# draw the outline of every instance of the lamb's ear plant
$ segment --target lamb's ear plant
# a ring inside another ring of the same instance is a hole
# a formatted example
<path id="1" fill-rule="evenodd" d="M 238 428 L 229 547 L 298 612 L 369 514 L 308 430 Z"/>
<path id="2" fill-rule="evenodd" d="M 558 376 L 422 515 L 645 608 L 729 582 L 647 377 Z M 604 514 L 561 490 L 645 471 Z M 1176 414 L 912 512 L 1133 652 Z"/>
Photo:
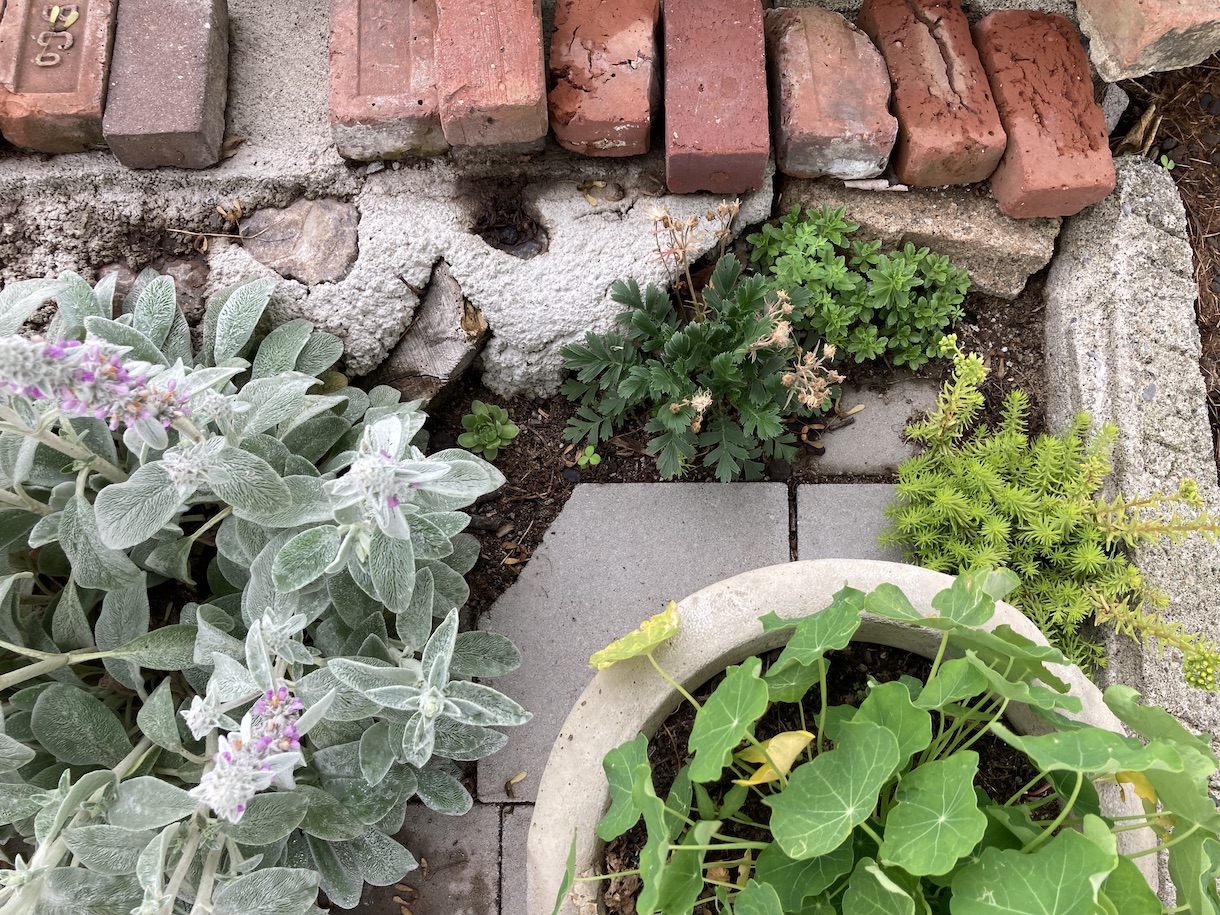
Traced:
<path id="1" fill-rule="evenodd" d="M 946 338 L 947 350 L 954 353 L 954 373 L 942 390 L 936 410 L 907 428 L 907 436 L 925 450 L 899 465 L 896 500 L 886 511 L 892 522 L 882 541 L 902 548 L 915 564 L 952 574 L 974 568 L 1004 565 L 1018 573 L 1021 583 L 1010 599 L 1075 663 L 1087 669 L 1105 664 L 1104 647 L 1087 639 L 1081 629 L 1087 621 L 1108 625 L 1151 647 L 1177 649 L 1184 656 L 1184 676 L 1191 685 L 1212 691 L 1220 687 L 1220 651 L 1214 643 L 1162 617 L 1169 599 L 1148 584 L 1124 550 L 1165 537 L 1176 542 L 1194 532 L 1215 542 L 1220 532 L 1220 521 L 1205 510 L 1195 482 L 1184 479 L 1176 492 L 1104 499 L 1098 495 L 1111 468 L 1109 457 L 1118 432 L 1111 423 L 1095 424 L 1081 412 L 1060 433 L 1034 436 L 1027 435 L 1028 397 L 1017 389 L 1006 398 L 1001 423 L 994 429 L 974 426 L 984 400 L 979 388 L 987 373 L 980 357 L 957 352 L 954 338 Z"/>
<path id="2" fill-rule="evenodd" d="M 1215 880 L 1220 873 L 1220 817 L 1207 789 L 1218 763 L 1205 737 L 1195 736 L 1160 708 L 1141 705 L 1136 691 L 1120 685 L 1107 689 L 1104 703 L 1137 737 L 1128 737 L 1073 719 L 1083 705 L 1055 673 L 1064 656 L 1056 649 L 1031 642 L 1003 624 L 987 632 L 997 599 L 1017 583 L 1012 572 L 978 572 L 961 576 L 931 601 L 937 616 L 925 620 L 897 587 L 884 584 L 867 593 L 845 586 L 827 607 L 801 619 L 761 618 L 764 630 L 790 630 L 787 646 L 767 668 L 757 656 L 729 668 L 710 696 L 700 703 L 670 679 L 653 653 L 680 626 L 675 607 L 592 659 L 601 667 L 641 654 L 695 706 L 687 760 L 664 795 L 657 791 L 644 734 L 610 751 L 604 760 L 611 805 L 597 825 L 598 838 L 610 842 L 643 820 L 647 839 L 639 850 L 638 915 L 687 915 L 708 905 L 722 912 L 776 915 L 948 912 L 958 915 L 1074 915 L 1088 912 L 1161 913 L 1163 906 L 1134 861 L 1165 850 L 1181 913 L 1220 914 Z M 940 630 L 941 642 L 926 680 L 870 681 L 858 707 L 828 705 L 828 652 L 847 646 L 866 613 Z M 981 762 L 976 742 L 988 732 L 1027 756 L 1035 775 L 1008 797 L 992 798 L 974 784 Z M 1143 814 L 1115 816 L 1102 809 L 1095 783 L 1116 782 L 1128 796 L 1141 799 Z M 1018 702 L 1046 720 L 1047 734 L 1025 737 L 1004 726 L 1003 713 Z M 554 911 L 560 913 L 573 880 L 621 878 L 574 876 L 572 859 Z M 1136 831 L 1146 846 L 1120 851 L 1119 834 Z"/>
<path id="3" fill-rule="evenodd" d="M 860 226 L 846 218 L 845 208 L 801 211 L 799 205 L 773 223 L 766 223 L 746 240 L 754 246 L 750 263 L 759 265 L 774 288 L 805 291 L 805 303 L 792 317 L 793 328 L 801 335 L 812 333 L 860 363 L 888 356 L 896 365 L 917 368 L 939 354 L 940 339 L 964 313 L 961 307 L 970 281 L 966 272 L 953 266 L 948 258 L 909 243 L 896 252 L 880 253 L 880 242 L 848 239 Z"/>
<path id="4" fill-rule="evenodd" d="M 209 299 L 198 351 L 175 300 L 173 281 L 146 270 L 113 318 L 113 276 L 91 287 L 75 274 L 9 285 L 0 294 L 0 540 L 6 562 L 0 591 L 0 839 L 15 857 L 0 875 L 0 914 L 88 912 L 128 915 L 312 914 L 319 886 L 338 907 L 355 907 L 365 884 L 392 885 L 416 864 L 395 838 L 411 797 L 444 814 L 460 815 L 472 805 L 454 764 L 494 753 L 507 739 L 493 727 L 523 723 L 529 716 L 516 703 L 472 678 L 502 674 L 520 662 L 514 646 L 493 633 L 458 633 L 457 616 L 478 551 L 460 509 L 504 482 L 496 468 L 466 451 L 422 452 L 424 414 L 390 388 L 354 389 L 331 367 L 343 352 L 340 340 L 299 319 L 259 334 L 272 285 L 258 280 L 222 290 Z M 45 340 L 15 334 L 32 311 L 51 298 L 59 305 Z"/>

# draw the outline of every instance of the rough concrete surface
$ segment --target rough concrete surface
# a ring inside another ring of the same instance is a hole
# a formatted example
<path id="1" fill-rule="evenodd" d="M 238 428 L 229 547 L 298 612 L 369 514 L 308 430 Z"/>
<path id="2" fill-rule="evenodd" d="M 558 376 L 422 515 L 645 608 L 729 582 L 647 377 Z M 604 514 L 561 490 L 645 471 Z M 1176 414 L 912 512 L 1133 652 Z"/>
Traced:
<path id="1" fill-rule="evenodd" d="M 803 456 L 798 459 L 821 474 L 831 475 L 888 474 L 894 472 L 902 461 L 916 453 L 914 446 L 904 441 L 903 432 L 911 419 L 934 407 L 940 386 L 932 380 L 907 378 L 881 389 L 861 388 L 849 383 L 844 384 L 840 406 L 844 412 L 861 405 L 865 408 L 852 416 L 850 423 L 837 427 L 821 436 L 826 449 L 822 456 Z"/>
<path id="2" fill-rule="evenodd" d="M 783 179 L 779 211 L 786 212 L 796 205 L 808 208 L 847 207 L 847 217 L 861 226 L 855 237 L 863 240 L 880 239 L 885 250 L 897 249 L 909 242 L 949 257 L 953 264 L 968 271 L 974 290 L 1010 300 L 1020 294 L 1029 276 L 1042 269 L 1051 260 L 1060 223 L 1059 218 L 1014 220 L 1000 214 L 993 198 L 977 195 L 972 188 L 947 188 L 884 192 L 846 189 L 838 181 Z"/>
<path id="3" fill-rule="evenodd" d="M 519 804 L 501 806 L 502 838 L 501 873 L 501 904 L 500 915 L 530 915 L 527 908 L 527 896 L 524 876 L 526 869 L 526 849 L 529 825 L 534 805 Z"/>
<path id="4" fill-rule="evenodd" d="M 1080 409 L 1119 426 L 1111 488 L 1133 497 L 1161 490 L 1176 491 L 1179 479 L 1194 478 L 1210 512 L 1220 512 L 1220 493 L 1199 365 L 1200 343 L 1193 307 L 1195 295 L 1191 249 L 1187 239 L 1184 210 L 1170 175 L 1147 159 L 1130 156 L 1117 161 L 1118 187 L 1108 199 L 1065 222 L 1058 256 L 1046 281 L 1048 421 L 1056 427 Z M 1138 548 L 1134 558 L 1146 580 L 1172 598 L 1165 616 L 1214 639 L 1220 634 L 1215 610 L 1220 571 L 1220 546 L 1195 536 L 1176 546 L 1168 543 Z M 1183 684 L 1178 656 L 1162 661 L 1126 639 L 1108 638 L 1111 678 L 1141 685 L 1145 696 L 1201 731 L 1220 735 L 1220 694 L 1196 691 Z"/>
<path id="5" fill-rule="evenodd" d="M 482 618 L 479 626 L 510 638 L 523 653 L 519 671 L 487 682 L 511 696 L 534 714 L 532 721 L 514 729 L 507 747 L 478 763 L 478 795 L 480 802 L 533 801 L 541 772 L 566 714 L 594 674 L 587 664 L 588 656 L 664 608 L 666 602 L 739 572 L 788 560 L 788 493 L 784 484 L 673 484 L 579 485 L 517 581 Z M 528 775 L 514 786 L 512 800 L 506 796 L 505 782 L 523 770 Z"/>
<path id="6" fill-rule="evenodd" d="M 877 538 L 889 523 L 883 511 L 894 500 L 894 486 L 887 484 L 812 484 L 797 486 L 796 524 L 797 530 L 797 558 L 801 560 L 849 558 L 902 562 L 902 551 L 893 547 L 882 547 Z"/>

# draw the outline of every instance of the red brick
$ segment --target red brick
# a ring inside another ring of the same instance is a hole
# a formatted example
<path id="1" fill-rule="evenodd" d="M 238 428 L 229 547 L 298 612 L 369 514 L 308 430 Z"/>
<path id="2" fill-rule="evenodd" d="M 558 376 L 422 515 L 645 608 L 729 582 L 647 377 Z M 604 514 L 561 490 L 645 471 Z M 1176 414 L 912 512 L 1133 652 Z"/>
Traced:
<path id="1" fill-rule="evenodd" d="M 995 12 L 975 25 L 975 38 L 1008 139 L 1007 151 L 991 179 L 991 187 L 1002 214 L 1017 218 L 1072 215 L 1104 198 L 1115 187 L 1115 172 L 1108 146 L 1104 117 L 1094 100 L 1089 63 L 1074 26 L 1065 17 L 1023 10 Z"/>
<path id="2" fill-rule="evenodd" d="M 892 160 L 894 174 L 904 183 L 915 186 L 940 186 L 972 183 L 985 180 L 999 161 L 1006 139 L 977 53 L 972 43 L 969 24 L 958 0 L 864 0 L 857 23 L 875 42 L 886 60 L 894 93 L 892 110 L 899 122 L 899 133 Z"/>
<path id="3" fill-rule="evenodd" d="M 441 129 L 435 67 L 436 0 L 409 0 L 404 10 L 404 0 L 331 0 L 329 57 L 330 67 L 329 112 L 332 134 L 340 155 L 350 159 L 369 160 L 440 154 L 449 148 Z"/>
<path id="4" fill-rule="evenodd" d="M 48 153 L 72 153 L 103 145 L 102 122 L 117 0 L 84 0 L 74 5 L 79 16 L 67 29 L 54 30 L 45 17 L 52 5 L 43 0 L 9 0 L 0 28 L 0 85 L 7 91 L 0 94 L 0 132 L 16 146 Z"/>
<path id="5" fill-rule="evenodd" d="M 551 41 L 550 72 L 554 87 L 548 96 L 551 127 L 559 144 L 568 150 L 593 156 L 627 156 L 645 153 L 649 150 L 652 120 L 659 101 L 659 66 L 656 33 L 660 9 L 660 0 L 557 0 Z"/>
<path id="6" fill-rule="evenodd" d="M 885 169 L 896 138 L 898 122 L 889 112 L 890 84 L 884 60 L 867 36 L 837 13 L 814 7 L 768 10 L 765 20 L 777 166 L 785 174 L 809 179 L 826 175 L 848 180 L 879 176 Z"/>
<path id="7" fill-rule="evenodd" d="M 1081 29 L 1090 40 L 1089 53 L 1098 72 L 1108 83 L 1149 73 L 1191 66 L 1201 62 L 1220 49 L 1220 4 L 1215 0 L 1078 0 L 1077 6 Z"/>
<path id="8" fill-rule="evenodd" d="M 438 0 L 439 19 L 436 35 L 436 65 L 440 115 L 444 136 L 452 145 L 475 146 L 531 143 L 546 136 L 548 123 L 545 90 L 541 17 L 538 0 Z"/>
<path id="9" fill-rule="evenodd" d="M 227 0 L 122 0 L 119 10 L 103 131 L 107 143 L 120 162 L 130 168 L 178 167 L 203 169 L 218 162 L 224 134 L 229 47 Z"/>
<path id="10" fill-rule="evenodd" d="M 675 193 L 706 191 L 721 194 L 737 194 L 759 188 L 764 180 L 770 146 L 762 7 L 758 0 L 665 0 L 663 16 L 665 41 L 665 129 L 666 179 L 669 190 Z"/>

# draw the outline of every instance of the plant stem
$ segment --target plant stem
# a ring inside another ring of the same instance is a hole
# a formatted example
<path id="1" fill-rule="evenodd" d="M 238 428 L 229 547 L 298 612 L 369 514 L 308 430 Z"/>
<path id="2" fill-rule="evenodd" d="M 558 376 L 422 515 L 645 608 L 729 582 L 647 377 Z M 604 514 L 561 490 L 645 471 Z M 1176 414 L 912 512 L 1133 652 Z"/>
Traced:
<path id="1" fill-rule="evenodd" d="M 191 821 L 189 834 L 184 848 L 166 889 L 165 895 L 168 899 L 156 915 L 172 915 L 173 907 L 179 890 L 193 861 L 202 837 L 202 831 Z"/>
<path id="2" fill-rule="evenodd" d="M 1158 844 L 1138 852 L 1126 854 L 1125 857 L 1132 859 L 1158 853 L 1186 839 L 1200 828 L 1200 824 L 1194 823 L 1181 835 L 1176 835 L 1176 830 L 1172 837 L 1167 841 Z"/>
<path id="3" fill-rule="evenodd" d="M 217 869 L 224 846 L 219 842 L 210 850 L 204 863 L 195 902 L 191 910 L 191 915 L 211 915 L 212 908 L 211 895 Z"/>
<path id="4" fill-rule="evenodd" d="M 1016 791 L 1002 806 L 1009 807 L 1015 803 L 1027 792 L 1046 777 L 1048 770 L 1041 770 L 1032 779 Z"/>
<path id="5" fill-rule="evenodd" d="M 50 507 L 23 493 L 19 495 L 15 493 L 11 493 L 6 490 L 0 490 L 0 503 L 43 516 L 52 514 Z"/>
<path id="6" fill-rule="evenodd" d="M 33 428 L 26 426 L 19 415 L 10 408 L 0 406 L 0 420 L 15 427 L 16 431 L 45 445 L 50 448 L 85 464 L 112 482 L 125 482 L 129 477 L 123 470 L 79 444 L 56 435 L 48 428 Z"/>
<path id="7" fill-rule="evenodd" d="M 942 635 L 942 638 L 933 661 L 928 677 L 930 679 L 935 676 L 946 652 L 949 640 L 949 631 L 945 631 Z"/>
<path id="8" fill-rule="evenodd" d="M 646 656 L 652 665 L 660 675 L 665 680 L 691 704 L 697 711 L 701 709 L 701 704 L 685 689 L 668 675 L 655 659 L 651 651 L 649 651 Z"/>
<path id="9" fill-rule="evenodd" d="M 1083 773 L 1077 772 L 1075 785 L 1069 797 L 1063 807 L 1058 817 L 1041 833 L 1025 845 L 1020 851 L 1024 854 L 1032 852 L 1047 840 L 1058 826 L 1066 819 L 1074 806 L 1084 781 Z"/>

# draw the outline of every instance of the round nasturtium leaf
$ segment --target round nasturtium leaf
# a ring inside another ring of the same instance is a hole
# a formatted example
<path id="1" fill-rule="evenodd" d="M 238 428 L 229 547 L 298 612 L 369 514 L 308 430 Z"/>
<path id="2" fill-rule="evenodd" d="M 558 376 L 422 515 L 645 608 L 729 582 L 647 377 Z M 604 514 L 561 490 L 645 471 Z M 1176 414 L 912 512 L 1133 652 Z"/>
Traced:
<path id="1" fill-rule="evenodd" d="M 760 679 L 761 659 L 753 657 L 727 670 L 725 677 L 697 713 L 689 738 L 689 746 L 694 755 L 690 768 L 691 781 L 703 783 L 718 779 L 730 761 L 732 752 L 752 730 L 755 723 L 769 705 L 767 685 Z"/>
<path id="2" fill-rule="evenodd" d="M 846 722 L 841 727 L 841 740 L 835 749 L 820 754 L 795 770 L 784 792 L 763 799 L 772 810 L 771 823 L 773 837 L 788 857 L 799 860 L 815 857 L 832 851 L 848 839 L 852 830 L 872 814 L 882 788 L 894 774 L 900 762 L 898 741 L 889 730 L 872 722 Z"/>
<path id="3" fill-rule="evenodd" d="M 895 865 L 916 876 L 946 874 L 964 857 L 972 851 L 987 829 L 987 817 L 979 810 L 973 782 L 978 766 L 978 754 L 972 751 L 963 751 L 941 760 L 934 760 L 916 768 L 902 778 L 896 792 L 897 803 L 889 813 L 879 857 L 884 865 Z"/>
<path id="4" fill-rule="evenodd" d="M 677 633 L 680 625 L 680 618 L 676 602 L 670 601 L 663 611 L 644 621 L 637 629 L 615 641 L 590 657 L 590 666 L 602 671 L 621 660 L 648 654 L 659 645 Z"/>

